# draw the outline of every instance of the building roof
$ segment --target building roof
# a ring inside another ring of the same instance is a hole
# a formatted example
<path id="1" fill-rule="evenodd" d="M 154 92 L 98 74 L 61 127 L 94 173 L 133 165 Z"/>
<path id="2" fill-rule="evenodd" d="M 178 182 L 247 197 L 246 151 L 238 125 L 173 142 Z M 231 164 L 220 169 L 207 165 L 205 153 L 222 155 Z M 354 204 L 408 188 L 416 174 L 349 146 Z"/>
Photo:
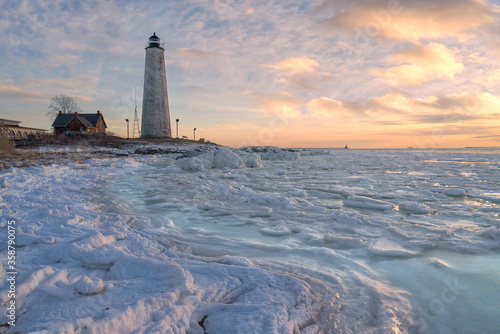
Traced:
<path id="1" fill-rule="evenodd" d="M 75 116 L 74 114 L 58 114 L 52 125 L 52 127 L 63 127 L 67 126 L 70 122 Z"/>
<path id="2" fill-rule="evenodd" d="M 0 118 L 0 125 L 9 126 L 20 126 L 18 125 L 22 122 L 20 121 L 12 120 Z"/>
<path id="3" fill-rule="evenodd" d="M 107 126 L 101 114 L 82 114 L 78 113 L 77 115 L 73 114 L 58 114 L 51 127 L 67 127 L 72 120 L 76 117 L 82 122 L 82 124 L 88 128 L 91 127 L 96 127 L 99 120 L 102 117 L 104 123 L 105 129 Z"/>
<path id="4" fill-rule="evenodd" d="M 88 119 L 80 115 L 76 116 L 76 117 L 85 127 L 90 128 L 95 127 L 95 125 L 91 123 Z"/>
<path id="5" fill-rule="evenodd" d="M 99 120 L 102 117 L 105 127 L 107 128 L 107 126 L 101 113 L 97 114 L 97 113 L 93 114 L 78 114 L 78 116 L 81 116 L 85 118 L 95 127 L 96 127 Z"/>
<path id="6" fill-rule="evenodd" d="M 27 127 L 20 126 L 21 121 L 12 120 L 0 118 L 0 127 L 9 128 L 7 129 L 16 130 L 20 130 L 29 131 L 27 130 L 34 131 L 47 131 L 49 130 L 35 128 Z"/>
<path id="7" fill-rule="evenodd" d="M 6 125 L 3 127 L 11 130 L 14 131 L 35 131 L 39 132 L 44 131 L 49 131 L 45 129 L 31 128 L 31 127 L 13 126 Z"/>

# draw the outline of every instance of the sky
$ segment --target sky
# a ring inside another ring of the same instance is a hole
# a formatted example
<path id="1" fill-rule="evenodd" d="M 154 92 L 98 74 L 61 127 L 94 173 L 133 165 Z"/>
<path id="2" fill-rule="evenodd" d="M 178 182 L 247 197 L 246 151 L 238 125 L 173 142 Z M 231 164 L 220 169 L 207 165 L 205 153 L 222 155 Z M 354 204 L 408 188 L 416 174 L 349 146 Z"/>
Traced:
<path id="1" fill-rule="evenodd" d="M 362 0 L 354 1 L 314 0 L 170 0 L 166 1 L 90 0 L 0 0 L 0 117 L 22 121 L 22 126 L 50 129 L 51 120 L 46 113 L 52 97 L 61 93 L 73 97 L 85 113 L 102 111 L 110 132 L 126 137 L 126 118 L 133 120 L 136 100 L 140 119 L 146 43 L 154 31 L 164 41 L 170 113 L 175 136 L 175 119 L 179 119 L 179 136 L 193 137 L 195 127 L 197 137 L 228 146 L 269 145 L 284 147 L 416 148 L 473 147 L 500 147 L 500 12 L 499 2 L 480 0 Z"/>

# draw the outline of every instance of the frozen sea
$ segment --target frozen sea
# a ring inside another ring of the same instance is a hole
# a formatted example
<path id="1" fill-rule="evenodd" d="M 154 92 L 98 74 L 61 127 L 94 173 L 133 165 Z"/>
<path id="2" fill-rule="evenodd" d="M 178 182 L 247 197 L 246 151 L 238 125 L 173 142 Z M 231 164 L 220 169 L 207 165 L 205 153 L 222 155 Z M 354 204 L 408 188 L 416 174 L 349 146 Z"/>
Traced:
<path id="1" fill-rule="evenodd" d="M 297 150 L 293 152 L 270 148 L 247 148 L 236 150 L 224 148 L 199 154 L 171 154 L 88 160 L 84 163 L 8 169 L 0 174 L 1 214 L 17 221 L 19 243 L 19 309 L 16 329 L 28 332 L 68 332 L 250 333 L 500 333 L 500 149 L 369 150 Z M 0 292 L 2 306 L 7 298 L 5 285 Z M 6 249 L 1 248 L 3 265 Z"/>

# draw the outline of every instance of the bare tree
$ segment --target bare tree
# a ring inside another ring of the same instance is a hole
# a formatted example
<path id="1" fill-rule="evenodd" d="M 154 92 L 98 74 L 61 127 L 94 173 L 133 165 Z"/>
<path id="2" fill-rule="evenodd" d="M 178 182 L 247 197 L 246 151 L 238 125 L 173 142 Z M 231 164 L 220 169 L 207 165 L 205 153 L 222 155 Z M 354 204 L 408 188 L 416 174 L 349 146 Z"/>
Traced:
<path id="1" fill-rule="evenodd" d="M 82 112 L 81 108 L 79 107 L 76 100 L 64 94 L 60 94 L 52 97 L 51 102 L 48 108 L 47 115 L 53 120 L 59 113 L 61 111 L 66 114 L 77 112 Z"/>

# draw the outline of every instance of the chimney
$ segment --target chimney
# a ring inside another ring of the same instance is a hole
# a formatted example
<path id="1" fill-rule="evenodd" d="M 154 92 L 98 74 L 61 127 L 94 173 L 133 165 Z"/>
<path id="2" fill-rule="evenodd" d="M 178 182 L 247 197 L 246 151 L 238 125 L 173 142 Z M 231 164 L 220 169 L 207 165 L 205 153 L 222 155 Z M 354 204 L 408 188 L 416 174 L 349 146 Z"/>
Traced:
<path id="1" fill-rule="evenodd" d="M 98 109 L 97 112 L 98 116 L 100 113 L 100 111 Z"/>
<path id="2" fill-rule="evenodd" d="M 77 116 L 78 116 L 78 112 L 75 112 L 74 115 Z"/>
<path id="3" fill-rule="evenodd" d="M 59 115 L 62 115 L 62 111 L 59 111 Z"/>

